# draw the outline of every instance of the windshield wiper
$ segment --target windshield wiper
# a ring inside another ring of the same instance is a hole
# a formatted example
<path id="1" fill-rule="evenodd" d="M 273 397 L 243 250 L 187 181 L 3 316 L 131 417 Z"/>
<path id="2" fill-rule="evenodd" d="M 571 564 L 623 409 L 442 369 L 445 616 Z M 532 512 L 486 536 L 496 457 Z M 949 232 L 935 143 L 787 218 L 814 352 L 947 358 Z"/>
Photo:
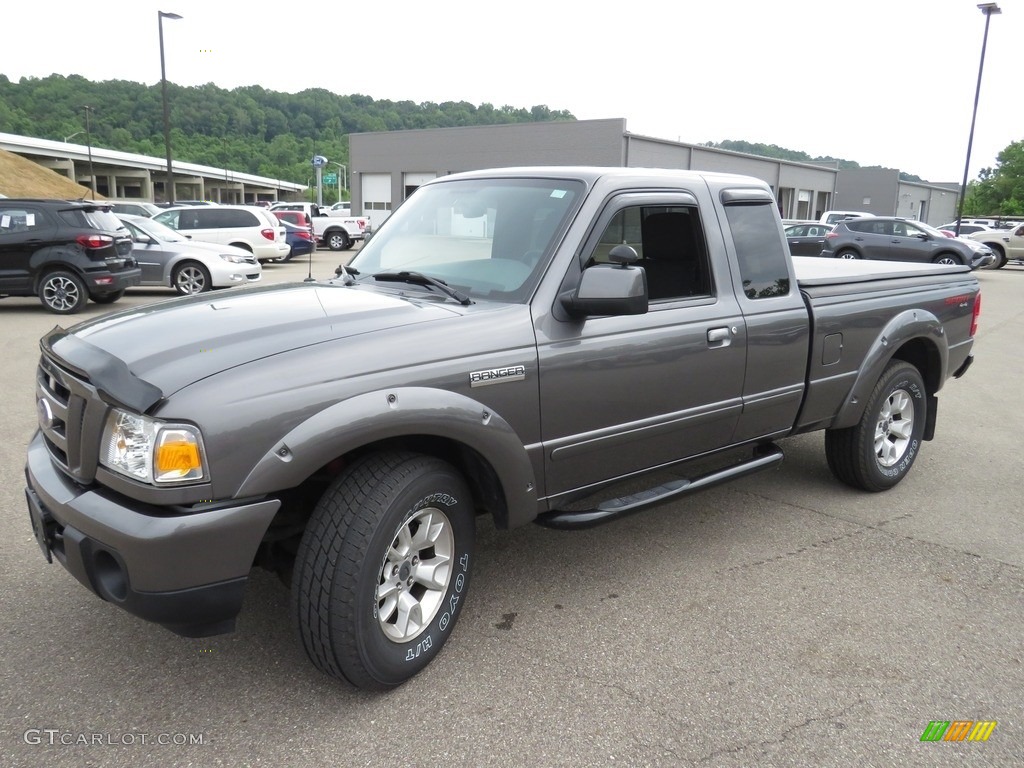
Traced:
<path id="1" fill-rule="evenodd" d="M 463 305 L 469 305 L 473 303 L 470 298 L 461 292 L 449 286 L 442 281 L 414 271 L 384 271 L 371 275 L 375 280 L 401 282 L 431 287 L 436 289 Z"/>

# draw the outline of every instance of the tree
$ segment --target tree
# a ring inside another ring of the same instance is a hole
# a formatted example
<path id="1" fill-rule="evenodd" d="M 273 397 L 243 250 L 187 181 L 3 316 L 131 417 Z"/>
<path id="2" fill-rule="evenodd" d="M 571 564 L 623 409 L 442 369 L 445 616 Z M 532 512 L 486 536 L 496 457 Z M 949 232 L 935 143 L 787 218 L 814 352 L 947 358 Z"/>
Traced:
<path id="1" fill-rule="evenodd" d="M 978 180 L 970 182 L 964 201 L 964 214 L 969 215 L 993 215 L 1016 216 L 1024 215 L 1024 140 L 1012 143 L 1002 150 L 996 158 L 996 166 L 992 168 L 984 168 L 980 171 Z"/>

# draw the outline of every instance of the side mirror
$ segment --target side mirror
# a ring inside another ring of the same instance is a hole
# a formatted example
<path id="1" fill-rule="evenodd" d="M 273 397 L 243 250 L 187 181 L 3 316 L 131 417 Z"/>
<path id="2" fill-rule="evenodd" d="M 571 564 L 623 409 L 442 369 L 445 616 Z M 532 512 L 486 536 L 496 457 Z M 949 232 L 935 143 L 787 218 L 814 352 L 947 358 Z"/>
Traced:
<path id="1" fill-rule="evenodd" d="M 591 316 L 610 316 L 644 314 L 648 311 L 648 290 L 645 270 L 630 265 L 639 259 L 635 250 L 628 246 L 620 245 L 611 250 L 609 256 L 616 265 L 598 264 L 585 269 L 576 288 L 561 295 L 559 301 L 566 312 L 575 319 Z"/>

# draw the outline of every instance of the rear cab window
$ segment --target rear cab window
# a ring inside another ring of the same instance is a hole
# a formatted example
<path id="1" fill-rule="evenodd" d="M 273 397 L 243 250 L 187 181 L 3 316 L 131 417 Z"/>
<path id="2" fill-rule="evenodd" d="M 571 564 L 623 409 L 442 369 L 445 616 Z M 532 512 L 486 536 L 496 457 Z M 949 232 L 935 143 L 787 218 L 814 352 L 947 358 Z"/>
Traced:
<path id="1" fill-rule="evenodd" d="M 773 198 L 765 189 L 724 189 L 721 196 L 731 232 L 740 274 L 742 294 L 748 299 L 755 300 L 788 296 L 793 288 L 789 259 L 783 247 L 784 240 L 777 236 L 778 228 Z"/>

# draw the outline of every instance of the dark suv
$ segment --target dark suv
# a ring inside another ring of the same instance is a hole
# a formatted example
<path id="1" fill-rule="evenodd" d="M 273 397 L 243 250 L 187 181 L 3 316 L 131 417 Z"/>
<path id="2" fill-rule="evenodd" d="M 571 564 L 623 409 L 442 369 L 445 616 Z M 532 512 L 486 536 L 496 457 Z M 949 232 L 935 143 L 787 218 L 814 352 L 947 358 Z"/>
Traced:
<path id="1" fill-rule="evenodd" d="M 995 254 L 988 247 L 969 240 L 947 236 L 940 231 L 922 222 L 899 218 L 870 216 L 839 221 L 824 239 L 821 257 L 926 262 L 968 265 L 975 268 L 992 263 Z"/>
<path id="2" fill-rule="evenodd" d="M 99 202 L 8 198 L 0 200 L 0 297 L 36 295 L 47 309 L 58 314 L 69 314 L 79 312 L 90 298 L 97 303 L 112 303 L 121 297 L 127 287 L 140 284 L 141 271 L 132 256 L 132 240 L 130 234 L 106 205 Z"/>

